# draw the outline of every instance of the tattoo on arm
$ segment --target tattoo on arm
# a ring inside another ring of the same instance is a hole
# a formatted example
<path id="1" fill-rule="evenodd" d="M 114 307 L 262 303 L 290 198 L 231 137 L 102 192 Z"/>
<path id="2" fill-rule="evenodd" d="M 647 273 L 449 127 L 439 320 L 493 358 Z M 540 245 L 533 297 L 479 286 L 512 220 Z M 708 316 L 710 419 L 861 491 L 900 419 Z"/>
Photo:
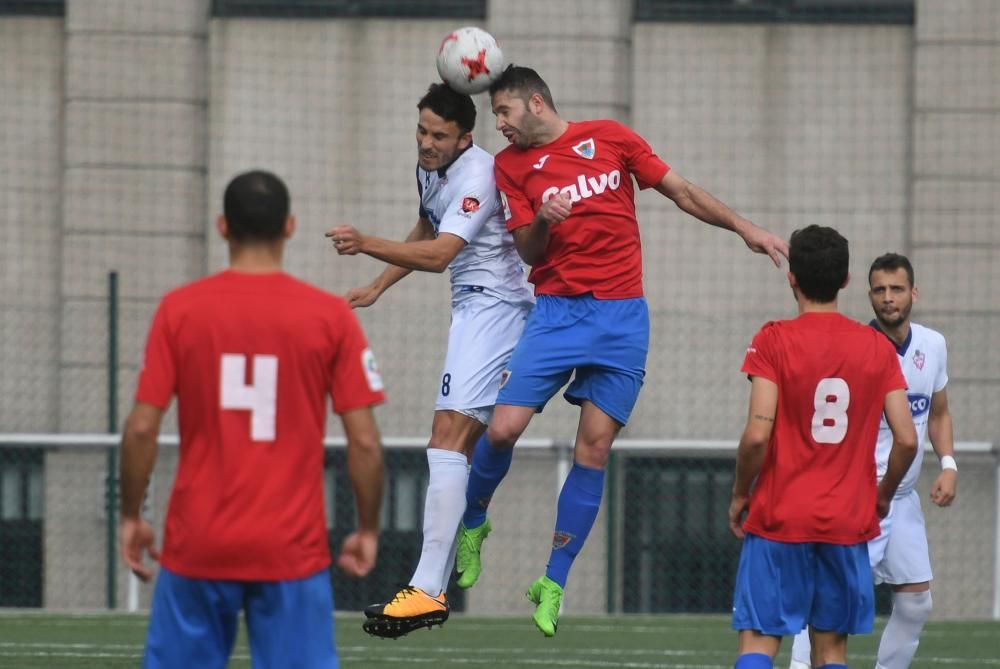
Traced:
<path id="1" fill-rule="evenodd" d="M 754 419 L 761 420 L 774 423 L 774 418 L 758 414 L 754 414 Z"/>

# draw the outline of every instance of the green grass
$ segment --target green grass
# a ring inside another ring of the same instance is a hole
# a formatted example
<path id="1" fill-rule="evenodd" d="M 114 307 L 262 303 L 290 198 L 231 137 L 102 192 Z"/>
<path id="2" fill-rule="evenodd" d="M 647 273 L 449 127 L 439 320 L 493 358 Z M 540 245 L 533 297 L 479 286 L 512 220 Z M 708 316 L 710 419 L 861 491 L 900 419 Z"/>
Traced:
<path id="1" fill-rule="evenodd" d="M 728 618 L 717 616 L 663 616 L 565 617 L 555 638 L 546 640 L 536 631 L 527 614 L 516 618 L 491 618 L 456 615 L 442 628 L 421 630 L 396 641 L 374 639 L 360 630 L 361 614 L 336 616 L 338 647 L 344 668 L 375 669 L 399 667 L 516 669 L 542 667 L 630 669 L 727 669 L 734 662 L 736 634 L 729 629 Z M 145 616 L 98 614 L 75 615 L 0 611 L 0 667 L 63 669 L 109 669 L 139 666 L 147 620 Z M 931 622 L 927 628 L 912 669 L 963 669 L 1000 667 L 1000 622 Z M 882 620 L 873 635 L 852 638 L 849 658 L 853 667 L 872 667 Z M 238 639 L 230 667 L 243 669 L 250 666 L 246 644 Z M 791 643 L 787 641 L 775 667 L 787 667 L 787 650 Z"/>

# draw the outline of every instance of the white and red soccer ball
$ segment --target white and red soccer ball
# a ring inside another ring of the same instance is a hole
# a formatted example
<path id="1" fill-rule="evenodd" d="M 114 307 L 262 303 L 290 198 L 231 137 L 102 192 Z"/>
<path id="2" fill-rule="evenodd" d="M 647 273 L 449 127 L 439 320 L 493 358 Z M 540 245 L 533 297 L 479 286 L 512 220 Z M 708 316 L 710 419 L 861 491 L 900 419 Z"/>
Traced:
<path id="1" fill-rule="evenodd" d="M 503 54 L 495 38 L 487 32 L 477 27 L 463 27 L 446 36 L 442 42 L 437 57 L 437 71 L 442 78 L 452 89 L 465 94 L 473 94 L 485 91 L 496 78 L 500 76 L 503 68 Z"/>

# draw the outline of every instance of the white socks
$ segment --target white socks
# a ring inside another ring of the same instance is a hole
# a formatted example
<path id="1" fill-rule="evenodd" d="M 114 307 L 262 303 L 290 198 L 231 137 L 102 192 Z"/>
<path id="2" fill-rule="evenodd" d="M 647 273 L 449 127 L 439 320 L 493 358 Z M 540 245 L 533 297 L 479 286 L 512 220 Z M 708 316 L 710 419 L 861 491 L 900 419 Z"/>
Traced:
<path id="1" fill-rule="evenodd" d="M 932 599 L 930 591 L 922 592 L 893 592 L 893 609 L 882 635 L 877 657 L 876 669 L 908 669 L 917 649 L 921 632 L 930 615 L 932 607 Z M 810 669 L 810 645 L 807 629 L 794 637 L 792 651 L 790 669 Z"/>
<path id="2" fill-rule="evenodd" d="M 929 590 L 922 592 L 893 592 L 893 609 L 882 635 L 877 657 L 876 669 L 908 669 L 917 649 L 921 632 L 930 615 L 932 607 L 932 598 Z"/>
<path id="3" fill-rule="evenodd" d="M 800 632 L 794 637 L 791 654 L 791 662 L 788 669 L 810 669 L 811 665 L 811 648 L 808 627 Z"/>
<path id="4" fill-rule="evenodd" d="M 423 526 L 423 543 L 421 557 L 410 583 L 433 596 L 446 589 L 451 574 L 458 527 L 466 507 L 466 490 L 469 474 L 468 462 L 464 453 L 428 448 L 427 455 L 429 470 L 429 479 L 426 493 Z"/>

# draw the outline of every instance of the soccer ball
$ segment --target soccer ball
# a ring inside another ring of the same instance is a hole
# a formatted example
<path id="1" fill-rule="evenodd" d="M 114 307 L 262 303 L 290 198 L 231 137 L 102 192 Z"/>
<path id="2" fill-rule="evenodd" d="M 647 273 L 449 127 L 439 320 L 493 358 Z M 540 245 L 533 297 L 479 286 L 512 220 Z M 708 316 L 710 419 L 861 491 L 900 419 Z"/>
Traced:
<path id="1" fill-rule="evenodd" d="M 463 27 L 446 36 L 441 44 L 437 58 L 437 71 L 442 78 L 452 89 L 465 94 L 473 94 L 485 91 L 501 73 L 503 66 L 503 54 L 495 38 L 487 32 L 477 27 Z"/>

